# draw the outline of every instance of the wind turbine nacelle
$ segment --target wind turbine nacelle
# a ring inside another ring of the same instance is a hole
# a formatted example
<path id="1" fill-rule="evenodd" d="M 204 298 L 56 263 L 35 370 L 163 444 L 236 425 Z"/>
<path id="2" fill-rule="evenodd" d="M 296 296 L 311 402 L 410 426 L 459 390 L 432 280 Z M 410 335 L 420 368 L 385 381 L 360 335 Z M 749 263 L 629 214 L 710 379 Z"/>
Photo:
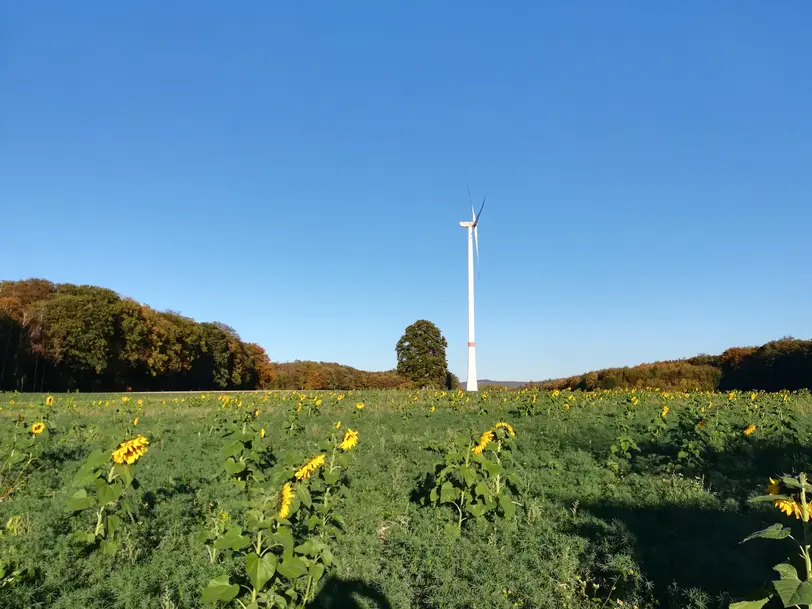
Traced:
<path id="1" fill-rule="evenodd" d="M 473 222 L 460 222 L 460 226 L 465 228 L 469 228 L 473 226 Z"/>

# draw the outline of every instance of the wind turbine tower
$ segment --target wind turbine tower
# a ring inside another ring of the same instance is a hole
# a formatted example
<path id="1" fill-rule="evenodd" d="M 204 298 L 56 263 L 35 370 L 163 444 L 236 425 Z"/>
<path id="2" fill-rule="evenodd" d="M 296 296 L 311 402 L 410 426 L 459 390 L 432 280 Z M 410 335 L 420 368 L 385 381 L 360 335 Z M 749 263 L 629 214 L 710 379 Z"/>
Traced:
<path id="1" fill-rule="evenodd" d="M 478 391 L 476 361 L 474 306 L 474 249 L 476 249 L 477 266 L 479 262 L 478 235 L 477 227 L 485 203 L 484 197 L 479 213 L 475 213 L 472 205 L 472 221 L 460 222 L 460 227 L 467 228 L 468 234 L 468 358 L 466 391 Z"/>

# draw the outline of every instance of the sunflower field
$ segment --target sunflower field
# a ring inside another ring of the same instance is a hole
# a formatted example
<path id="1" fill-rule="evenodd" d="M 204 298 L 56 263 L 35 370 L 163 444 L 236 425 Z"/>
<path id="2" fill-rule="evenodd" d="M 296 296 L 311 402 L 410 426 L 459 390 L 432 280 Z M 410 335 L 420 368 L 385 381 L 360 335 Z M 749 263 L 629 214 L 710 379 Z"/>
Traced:
<path id="1" fill-rule="evenodd" d="M 812 396 L 807 392 L 669 393 L 655 390 L 446 392 L 393 390 L 373 392 L 279 392 L 148 394 L 0 394 L 0 608 L 294 608 L 309 607 L 462 609 L 467 608 L 759 608 L 805 606 L 812 603 L 812 438 Z"/>

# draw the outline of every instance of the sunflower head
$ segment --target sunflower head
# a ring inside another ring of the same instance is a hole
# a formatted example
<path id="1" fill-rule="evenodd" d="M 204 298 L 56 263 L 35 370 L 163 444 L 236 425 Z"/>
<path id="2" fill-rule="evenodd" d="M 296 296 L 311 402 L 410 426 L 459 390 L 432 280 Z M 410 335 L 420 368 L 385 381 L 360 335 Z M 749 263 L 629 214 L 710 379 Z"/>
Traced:
<path id="1" fill-rule="evenodd" d="M 44 422 L 37 422 L 32 425 L 31 429 L 31 433 L 35 435 L 39 435 L 40 434 L 45 430 L 45 426 Z"/>

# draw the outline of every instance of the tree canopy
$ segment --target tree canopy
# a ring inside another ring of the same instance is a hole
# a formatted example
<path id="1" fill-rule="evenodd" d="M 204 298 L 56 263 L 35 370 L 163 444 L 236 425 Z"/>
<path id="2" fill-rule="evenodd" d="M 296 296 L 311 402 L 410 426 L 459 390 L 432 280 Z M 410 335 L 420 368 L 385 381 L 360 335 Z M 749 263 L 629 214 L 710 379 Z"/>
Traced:
<path id="1" fill-rule="evenodd" d="M 437 326 L 428 320 L 418 320 L 406 328 L 404 333 L 396 345 L 397 363 L 397 374 L 408 379 L 418 386 L 423 387 L 439 388 L 447 386 L 450 379 L 446 355 L 447 341 Z"/>
<path id="2" fill-rule="evenodd" d="M 220 323 L 200 323 L 173 312 L 160 312 L 107 289 L 94 286 L 53 283 L 40 278 L 18 281 L 0 281 L 0 390 L 42 391 L 79 390 L 88 391 L 145 390 L 254 389 L 268 386 L 273 377 L 273 367 L 265 351 L 259 345 L 244 342 L 232 328 Z"/>

